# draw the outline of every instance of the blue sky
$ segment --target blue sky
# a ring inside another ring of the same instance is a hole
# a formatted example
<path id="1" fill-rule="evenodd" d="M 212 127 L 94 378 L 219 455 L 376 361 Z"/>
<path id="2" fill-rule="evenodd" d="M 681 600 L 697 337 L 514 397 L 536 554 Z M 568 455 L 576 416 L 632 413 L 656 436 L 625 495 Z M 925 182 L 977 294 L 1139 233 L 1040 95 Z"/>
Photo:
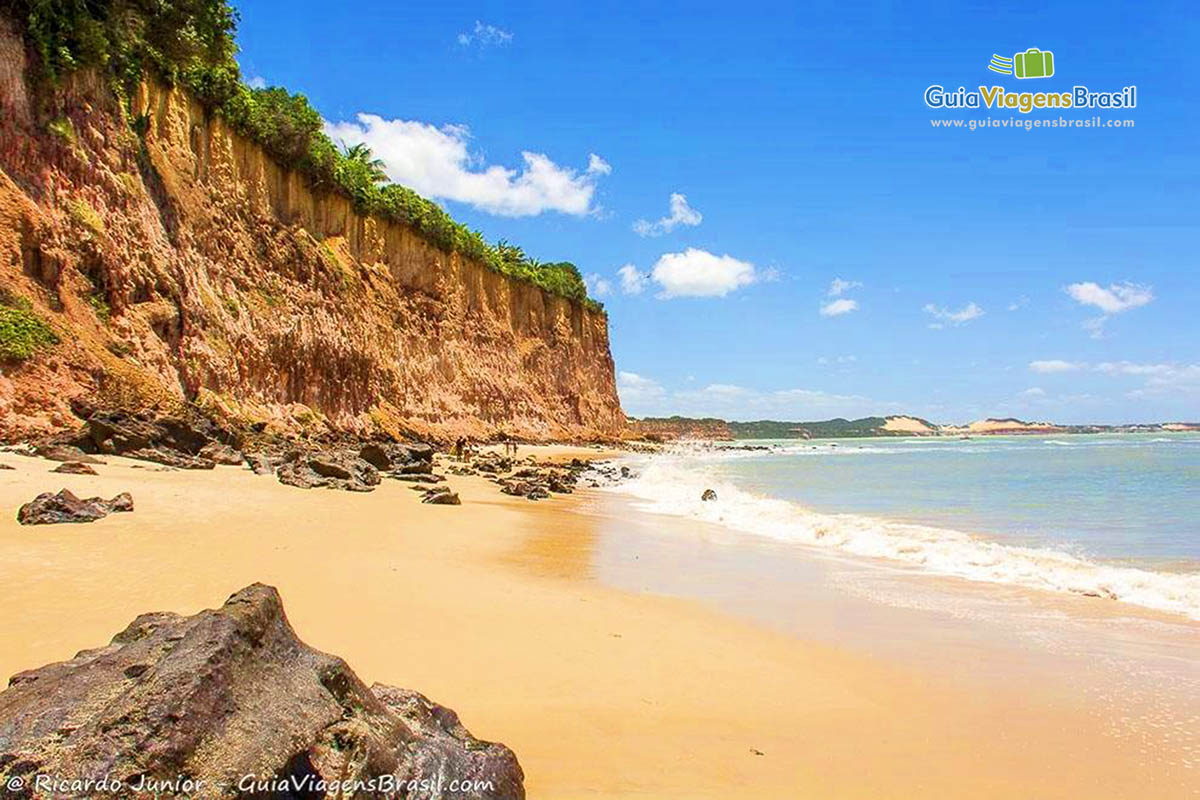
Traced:
<path id="1" fill-rule="evenodd" d="M 1102 423 L 1199 418 L 1200 170 L 1194 84 L 1200 72 L 1200 19 L 1190 4 L 1040 3 L 1016 13 L 997 3 L 774 4 L 571 4 L 359 2 L 340 16 L 321 6 L 262 0 L 241 6 L 240 57 L 245 76 L 305 93 L 341 138 L 366 140 L 387 162 L 392 177 L 440 200 L 455 217 L 542 260 L 571 260 L 603 291 L 624 407 L 630 414 L 709 414 L 738 419 L 805 419 L 907 412 L 947 423 L 992 415 Z M 930 84 L 1028 91 L 1112 90 L 1138 86 L 1138 108 L 1092 112 L 935 111 L 922 100 Z M 933 129 L 932 119 L 1084 118 L 1133 119 L 1133 129 Z M 1054 51 L 1055 77 L 1023 81 L 986 70 L 991 54 L 1011 55 L 1031 47 Z"/>

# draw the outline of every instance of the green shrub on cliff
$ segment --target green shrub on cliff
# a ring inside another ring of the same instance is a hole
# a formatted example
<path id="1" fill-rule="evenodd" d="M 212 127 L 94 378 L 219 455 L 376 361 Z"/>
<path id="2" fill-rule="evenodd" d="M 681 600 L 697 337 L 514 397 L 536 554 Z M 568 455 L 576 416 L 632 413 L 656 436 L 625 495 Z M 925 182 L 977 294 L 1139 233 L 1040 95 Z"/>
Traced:
<path id="1" fill-rule="evenodd" d="M 33 312 L 31 304 L 24 298 L 3 296 L 0 300 L 0 360 L 23 360 L 29 358 L 37 349 L 58 343 L 58 337 L 48 325 Z"/>
<path id="2" fill-rule="evenodd" d="M 127 97 L 148 74 L 173 85 L 181 85 L 243 135 L 261 145 L 280 165 L 302 172 L 314 187 L 348 195 L 360 212 L 407 224 L 436 246 L 482 262 L 490 268 L 602 311 L 602 305 L 588 298 L 579 270 L 567 262 L 540 264 L 502 242 L 492 247 L 479 233 L 453 220 L 442 208 L 408 188 L 385 182 L 381 166 L 361 144 L 341 150 L 323 131 L 323 119 L 302 94 L 292 94 L 282 88 L 251 89 L 241 81 L 234 39 L 238 13 L 224 0 L 7 0 L 0 8 L 24 24 L 29 43 L 40 59 L 43 76 L 51 82 L 80 67 L 97 68 L 108 76 L 115 90 Z"/>

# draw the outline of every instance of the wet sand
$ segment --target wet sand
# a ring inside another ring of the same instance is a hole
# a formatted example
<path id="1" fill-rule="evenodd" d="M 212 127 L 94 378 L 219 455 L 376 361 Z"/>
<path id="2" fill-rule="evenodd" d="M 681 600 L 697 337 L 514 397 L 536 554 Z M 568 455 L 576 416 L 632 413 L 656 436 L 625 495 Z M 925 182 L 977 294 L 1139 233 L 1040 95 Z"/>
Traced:
<path id="1" fill-rule="evenodd" d="M 344 657 L 362 678 L 414 688 L 457 710 L 474 734 L 511 745 L 525 769 L 530 798 L 638 798 L 1194 797 L 1200 787 L 1200 764 L 1187 739 L 1156 742 L 1154 752 L 1124 730 L 1101 692 L 1076 692 L 1052 654 L 1033 659 L 1021 648 L 990 640 L 977 646 L 956 627 L 920 613 L 871 612 L 811 581 L 803 597 L 785 596 L 768 615 L 760 599 L 738 606 L 739 587 L 772 586 L 738 558 L 689 558 L 686 531 L 661 520 L 636 519 L 592 491 L 535 503 L 503 496 L 482 479 L 450 476 L 464 506 L 424 506 L 407 486 L 390 480 L 370 495 L 292 488 L 239 468 L 183 473 L 111 458 L 96 477 L 50 474 L 51 462 L 0 453 L 17 470 L 0 472 L 0 677 L 105 643 L 139 613 L 158 609 L 193 614 L 255 580 L 278 586 L 294 628 L 309 644 Z M 35 494 L 65 487 L 83 496 L 131 491 L 137 510 L 87 525 L 21 527 L 14 520 L 16 508 Z M 896 641 L 917 640 L 920 658 L 874 645 L 883 618 Z M 666 538 L 656 561 L 634 536 L 639 526 Z M 694 590 L 663 579 L 683 574 Z"/>

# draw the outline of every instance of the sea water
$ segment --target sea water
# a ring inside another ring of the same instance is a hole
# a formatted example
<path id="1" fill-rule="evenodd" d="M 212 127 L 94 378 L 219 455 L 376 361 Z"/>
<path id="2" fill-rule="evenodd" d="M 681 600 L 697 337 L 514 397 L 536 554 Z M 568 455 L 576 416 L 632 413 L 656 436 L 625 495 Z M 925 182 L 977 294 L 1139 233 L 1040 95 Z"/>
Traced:
<path id="1" fill-rule="evenodd" d="M 679 445 L 655 455 L 634 458 L 630 465 L 636 478 L 614 488 L 648 511 L 702 519 L 738 532 L 958 578 L 1103 597 L 1200 619 L 1200 435 L 1180 433 L 952 438 L 884 438 Z M 717 493 L 716 501 L 700 500 L 709 487 Z M 737 449 L 746 445 L 766 447 L 760 450 Z"/>

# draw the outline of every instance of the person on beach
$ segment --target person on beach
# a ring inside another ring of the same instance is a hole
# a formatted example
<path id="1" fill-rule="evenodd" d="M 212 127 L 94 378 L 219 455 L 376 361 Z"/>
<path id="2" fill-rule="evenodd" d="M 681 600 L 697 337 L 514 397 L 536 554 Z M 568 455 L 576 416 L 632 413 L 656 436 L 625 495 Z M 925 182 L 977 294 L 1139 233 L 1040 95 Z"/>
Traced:
<path id="1" fill-rule="evenodd" d="M 463 461 L 464 457 L 465 443 L 465 437 L 460 437 L 456 440 L 455 447 L 455 456 L 458 461 Z"/>

